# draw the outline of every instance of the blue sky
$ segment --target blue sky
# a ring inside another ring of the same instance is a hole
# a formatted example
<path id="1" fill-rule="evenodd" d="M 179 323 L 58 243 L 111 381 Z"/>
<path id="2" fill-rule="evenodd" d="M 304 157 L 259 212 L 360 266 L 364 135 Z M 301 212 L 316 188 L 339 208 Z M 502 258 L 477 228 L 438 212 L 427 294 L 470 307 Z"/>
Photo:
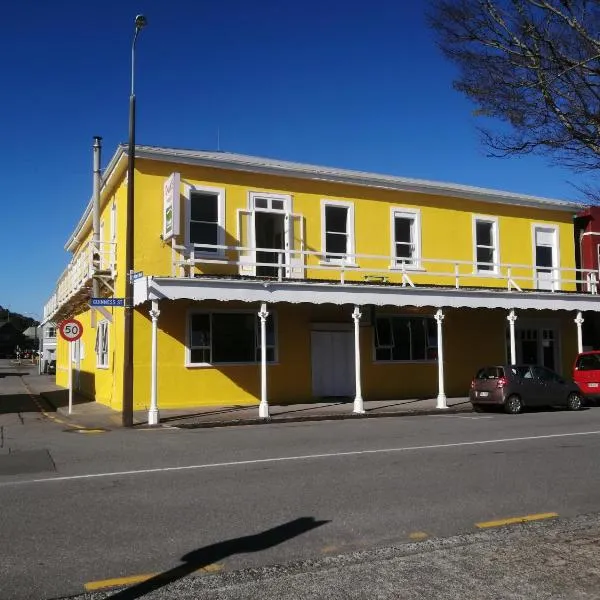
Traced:
<path id="1" fill-rule="evenodd" d="M 451 88 L 455 68 L 440 55 L 422 13 L 428 2 L 307 0 L 301 2 L 222 0 L 218 2 L 179 0 L 81 2 L 74 0 L 5 2 L 0 31 L 0 55 L 3 59 L 0 93 L 0 175 L 2 182 L 0 254 L 0 305 L 39 316 L 69 258 L 63 247 L 92 193 L 92 136 L 101 135 L 104 140 L 103 167 L 127 135 L 130 53 L 134 15 L 145 13 L 150 23 L 138 40 L 136 86 L 138 106 L 137 143 L 215 150 L 219 129 L 221 150 L 413 177 L 456 182 L 551 197 L 577 199 L 578 193 L 567 181 L 583 183 L 587 180 L 535 158 L 489 159 L 478 138 L 472 105 Z"/>

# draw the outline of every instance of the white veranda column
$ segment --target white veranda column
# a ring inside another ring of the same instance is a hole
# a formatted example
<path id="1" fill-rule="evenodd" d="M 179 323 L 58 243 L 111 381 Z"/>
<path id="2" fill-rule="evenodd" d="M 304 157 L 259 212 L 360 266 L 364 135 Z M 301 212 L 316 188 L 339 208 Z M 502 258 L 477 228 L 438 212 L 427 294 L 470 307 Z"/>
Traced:
<path id="1" fill-rule="evenodd" d="M 361 385 L 361 365 L 360 342 L 360 324 L 361 314 L 359 306 L 355 306 L 352 316 L 354 321 L 355 371 L 355 396 L 353 409 L 353 413 L 358 414 L 365 414 Z"/>
<path id="2" fill-rule="evenodd" d="M 152 301 L 152 306 L 149 312 L 151 319 L 152 328 L 151 333 L 151 390 L 150 407 L 148 413 L 148 425 L 158 425 L 160 418 L 158 406 L 157 389 L 157 324 L 160 313 L 158 306 L 158 301 Z"/>
<path id="3" fill-rule="evenodd" d="M 576 322 L 577 329 L 578 351 L 579 353 L 583 352 L 582 330 L 582 326 L 584 319 L 580 310 L 574 320 L 575 324 Z"/>
<path id="4" fill-rule="evenodd" d="M 510 360 L 512 365 L 516 364 L 516 351 L 515 328 L 515 323 L 517 319 L 514 309 L 511 309 L 508 316 L 506 317 L 509 322 L 510 342 Z"/>
<path id="5" fill-rule="evenodd" d="M 269 313 L 268 313 L 266 303 L 262 303 L 258 315 L 260 319 L 261 331 L 261 398 L 259 406 L 259 418 L 269 419 L 269 407 L 267 397 L 267 349 L 266 328 L 266 324 Z"/>
<path id="6" fill-rule="evenodd" d="M 446 397 L 444 386 L 444 367 L 443 344 L 443 330 L 442 323 L 444 319 L 444 315 L 442 309 L 438 309 L 435 315 L 435 319 L 437 323 L 437 333 L 438 355 L 438 384 L 437 409 L 443 409 L 447 408 Z"/>

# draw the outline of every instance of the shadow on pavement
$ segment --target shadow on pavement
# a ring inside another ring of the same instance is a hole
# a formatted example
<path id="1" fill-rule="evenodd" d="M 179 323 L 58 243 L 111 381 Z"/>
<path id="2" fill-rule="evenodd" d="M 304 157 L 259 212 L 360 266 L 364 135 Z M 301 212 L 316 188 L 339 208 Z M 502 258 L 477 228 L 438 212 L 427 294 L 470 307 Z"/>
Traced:
<path id="1" fill-rule="evenodd" d="M 113 599 L 126 600 L 135 600 L 189 575 L 202 568 L 236 554 L 258 552 L 265 550 L 330 522 L 326 520 L 317 521 L 312 517 L 302 517 L 256 534 L 235 538 L 200 548 L 187 554 L 182 557 L 183 564 L 155 576 L 141 583 L 116 593 L 109 597 Z"/>

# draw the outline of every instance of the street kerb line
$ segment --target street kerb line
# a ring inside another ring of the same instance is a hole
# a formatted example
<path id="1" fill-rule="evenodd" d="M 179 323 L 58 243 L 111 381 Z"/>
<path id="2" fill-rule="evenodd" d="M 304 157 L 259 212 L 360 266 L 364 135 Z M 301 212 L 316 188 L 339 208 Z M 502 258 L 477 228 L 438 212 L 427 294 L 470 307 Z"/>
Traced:
<path id="1" fill-rule="evenodd" d="M 424 450 L 429 450 L 458 447 L 504 443 L 523 441 L 531 441 L 581 436 L 600 435 L 600 430 L 593 431 L 554 434 L 463 442 L 393 448 L 349 451 L 317 454 L 235 461 L 166 467 L 110 472 L 85 474 L 26 480 L 0 482 L 0 488 L 4 487 L 30 484 L 60 482 L 124 476 L 196 470 L 216 468 L 287 462 L 341 457 L 386 454 Z"/>

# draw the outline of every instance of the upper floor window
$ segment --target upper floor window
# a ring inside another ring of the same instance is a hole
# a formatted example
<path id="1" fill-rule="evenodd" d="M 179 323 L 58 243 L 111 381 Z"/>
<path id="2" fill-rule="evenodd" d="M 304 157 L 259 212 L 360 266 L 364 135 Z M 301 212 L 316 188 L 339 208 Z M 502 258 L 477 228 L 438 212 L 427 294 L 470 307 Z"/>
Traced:
<path id="1" fill-rule="evenodd" d="M 437 358 L 437 326 L 433 317 L 381 316 L 377 316 L 375 322 L 375 361 L 422 361 L 433 360 Z"/>
<path id="2" fill-rule="evenodd" d="M 195 246 L 200 253 L 223 254 L 224 250 L 214 247 L 224 245 L 224 196 L 225 192 L 222 188 L 192 188 L 189 193 L 189 214 L 187 236 L 189 244 Z"/>
<path id="3" fill-rule="evenodd" d="M 56 327 L 48 327 L 46 330 L 46 334 L 45 334 L 47 338 L 56 338 Z"/>
<path id="4" fill-rule="evenodd" d="M 325 261 L 330 262 L 341 262 L 343 258 L 346 263 L 354 263 L 354 208 L 353 203 L 337 201 L 330 201 L 328 200 L 323 202 L 322 209 L 322 247 Z"/>
<path id="5" fill-rule="evenodd" d="M 496 218 L 488 217 L 474 217 L 473 225 L 474 237 L 474 253 L 475 257 L 476 273 L 488 273 L 497 274 L 499 271 L 498 259 L 499 255 L 498 244 L 498 222 Z"/>
<path id="6" fill-rule="evenodd" d="M 188 327 L 188 335 L 187 364 L 192 365 L 238 363 L 255 363 L 260 361 L 261 353 L 260 322 L 255 312 L 216 312 L 214 313 L 194 313 L 189 316 Z M 266 334 L 267 338 L 267 361 L 271 362 L 275 361 L 275 329 L 274 318 L 271 313 L 267 320 Z"/>
<path id="7" fill-rule="evenodd" d="M 412 211 L 401 209 L 392 209 L 392 214 L 393 262 L 392 266 L 404 266 L 414 268 L 419 268 L 421 252 L 420 245 L 420 213 L 417 211 Z"/>
<path id="8" fill-rule="evenodd" d="M 108 366 L 109 335 L 108 322 L 106 321 L 102 321 L 97 324 L 96 331 L 95 349 L 96 357 L 96 366 L 102 368 L 107 368 Z"/>

